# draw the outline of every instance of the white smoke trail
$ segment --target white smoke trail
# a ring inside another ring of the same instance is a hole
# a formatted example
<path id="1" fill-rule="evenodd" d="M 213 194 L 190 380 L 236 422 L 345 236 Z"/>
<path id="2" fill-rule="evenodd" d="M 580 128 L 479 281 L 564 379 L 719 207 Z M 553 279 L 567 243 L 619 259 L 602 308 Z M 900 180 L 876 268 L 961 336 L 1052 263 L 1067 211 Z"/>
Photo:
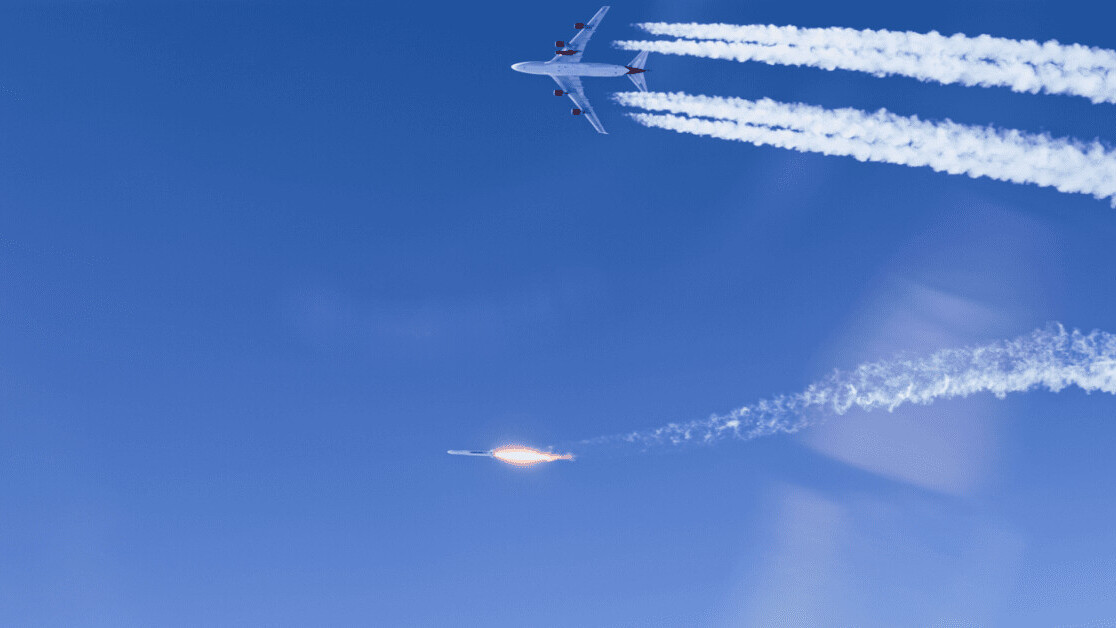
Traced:
<path id="1" fill-rule="evenodd" d="M 1077 330 L 1068 332 L 1061 324 L 1054 324 L 1025 336 L 988 345 L 945 350 L 920 359 L 897 359 L 861 365 L 848 373 L 839 371 L 795 394 L 779 396 L 733 410 L 727 414 L 687 423 L 673 423 L 654 429 L 584 441 L 584 445 L 630 443 L 648 446 L 667 444 L 707 444 L 728 438 L 746 440 L 778 433 L 793 433 L 820 421 L 826 415 L 842 415 L 852 409 L 892 411 L 905 404 L 928 404 L 936 400 L 989 392 L 1001 399 L 1009 393 L 1044 388 L 1056 393 L 1069 386 L 1116 395 L 1116 335 L 1099 331 L 1084 334 Z"/>
<path id="2" fill-rule="evenodd" d="M 900 75 L 947 84 L 957 83 L 968 86 L 1003 86 L 1017 92 L 1079 95 L 1096 102 L 1116 103 L 1116 51 L 1074 44 L 1064 45 L 1054 41 L 1040 43 L 1030 40 L 1020 41 L 983 35 L 971 37 L 960 34 L 947 37 L 935 32 L 921 33 L 841 28 L 799 28 L 792 26 L 645 23 L 636 25 L 651 34 L 685 38 L 672 41 L 617 41 L 615 46 L 628 50 L 646 50 L 661 53 L 785 65 L 808 66 L 829 70 L 840 69 L 865 72 L 877 76 Z"/>
<path id="3" fill-rule="evenodd" d="M 896 115 L 883 110 L 873 113 L 852 109 L 832 110 L 810 105 L 780 103 L 769 99 L 753 100 L 654 92 L 626 92 L 613 95 L 617 102 L 627 106 L 682 115 L 629 114 L 643 125 L 694 134 L 832 155 L 850 156 L 860 160 L 929 167 L 943 172 L 1052 187 L 1061 191 L 1090 194 L 1099 199 L 1112 199 L 1116 207 L 1116 154 L 1096 141 L 1088 143 L 1010 130 L 962 125 L 950 121 L 934 122 Z"/>

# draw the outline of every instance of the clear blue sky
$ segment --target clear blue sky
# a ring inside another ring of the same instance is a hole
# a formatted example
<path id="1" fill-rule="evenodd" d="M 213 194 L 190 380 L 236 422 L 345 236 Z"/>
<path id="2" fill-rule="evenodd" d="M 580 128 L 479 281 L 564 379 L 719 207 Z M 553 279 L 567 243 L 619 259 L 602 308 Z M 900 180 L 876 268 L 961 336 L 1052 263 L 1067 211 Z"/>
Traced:
<path id="1" fill-rule="evenodd" d="M 1025 334 L 1049 321 L 1116 332 L 1116 209 L 1083 195 L 641 129 L 606 98 L 627 80 L 586 80 L 609 136 L 597 136 L 543 78 L 512 73 L 510 63 L 544 58 L 600 5 L 587 3 L 139 2 L 7 2 L 0 16 L 0 473 L 0 623 L 7 625 L 762 625 L 782 620 L 801 625 L 1070 624 L 1116 619 L 1115 398 L 1072 391 L 949 401 L 891 413 L 845 416 L 802 434 L 681 451 L 585 453 L 579 460 L 526 471 L 443 452 L 518 442 L 542 446 L 700 417 L 804 386 L 837 366 Z M 858 74 L 651 56 L 653 88 L 865 108 L 1116 142 L 1116 105 Z M 615 2 L 587 58 L 625 63 L 608 41 L 635 35 L 630 22 L 655 20 L 868 27 L 1060 40 L 1116 49 L 1116 11 L 1105 2 L 828 2 Z"/>

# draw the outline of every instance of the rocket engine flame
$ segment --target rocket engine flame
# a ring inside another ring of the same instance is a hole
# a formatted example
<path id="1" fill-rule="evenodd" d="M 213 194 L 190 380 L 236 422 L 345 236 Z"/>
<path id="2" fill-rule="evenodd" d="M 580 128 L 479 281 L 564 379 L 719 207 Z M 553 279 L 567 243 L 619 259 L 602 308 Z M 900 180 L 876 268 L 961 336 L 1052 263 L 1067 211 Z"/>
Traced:
<path id="1" fill-rule="evenodd" d="M 573 460 L 572 454 L 561 455 L 520 446 L 509 446 L 496 449 L 492 451 L 492 456 L 497 459 L 503 462 L 519 466 L 529 466 L 545 462 L 550 462 L 558 460 Z"/>

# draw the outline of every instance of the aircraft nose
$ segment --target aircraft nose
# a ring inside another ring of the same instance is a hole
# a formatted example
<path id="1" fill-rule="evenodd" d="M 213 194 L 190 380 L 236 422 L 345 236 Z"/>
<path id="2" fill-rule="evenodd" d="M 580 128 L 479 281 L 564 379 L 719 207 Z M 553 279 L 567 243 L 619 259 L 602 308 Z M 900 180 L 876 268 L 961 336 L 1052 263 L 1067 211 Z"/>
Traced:
<path id="1" fill-rule="evenodd" d="M 518 72 L 522 72 L 524 67 L 525 63 L 522 62 L 511 65 L 511 69 Z"/>

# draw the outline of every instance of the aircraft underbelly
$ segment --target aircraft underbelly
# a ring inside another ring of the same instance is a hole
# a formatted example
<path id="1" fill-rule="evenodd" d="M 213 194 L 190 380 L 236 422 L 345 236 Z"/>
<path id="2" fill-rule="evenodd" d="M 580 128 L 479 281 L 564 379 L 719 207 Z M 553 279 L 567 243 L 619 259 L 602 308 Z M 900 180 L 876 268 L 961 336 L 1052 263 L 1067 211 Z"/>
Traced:
<path id="1" fill-rule="evenodd" d="M 550 73 L 563 76 L 606 77 L 614 77 L 626 74 L 627 69 L 621 66 L 606 64 L 577 63 L 579 64 L 562 64 L 558 67 L 551 67 Z"/>

